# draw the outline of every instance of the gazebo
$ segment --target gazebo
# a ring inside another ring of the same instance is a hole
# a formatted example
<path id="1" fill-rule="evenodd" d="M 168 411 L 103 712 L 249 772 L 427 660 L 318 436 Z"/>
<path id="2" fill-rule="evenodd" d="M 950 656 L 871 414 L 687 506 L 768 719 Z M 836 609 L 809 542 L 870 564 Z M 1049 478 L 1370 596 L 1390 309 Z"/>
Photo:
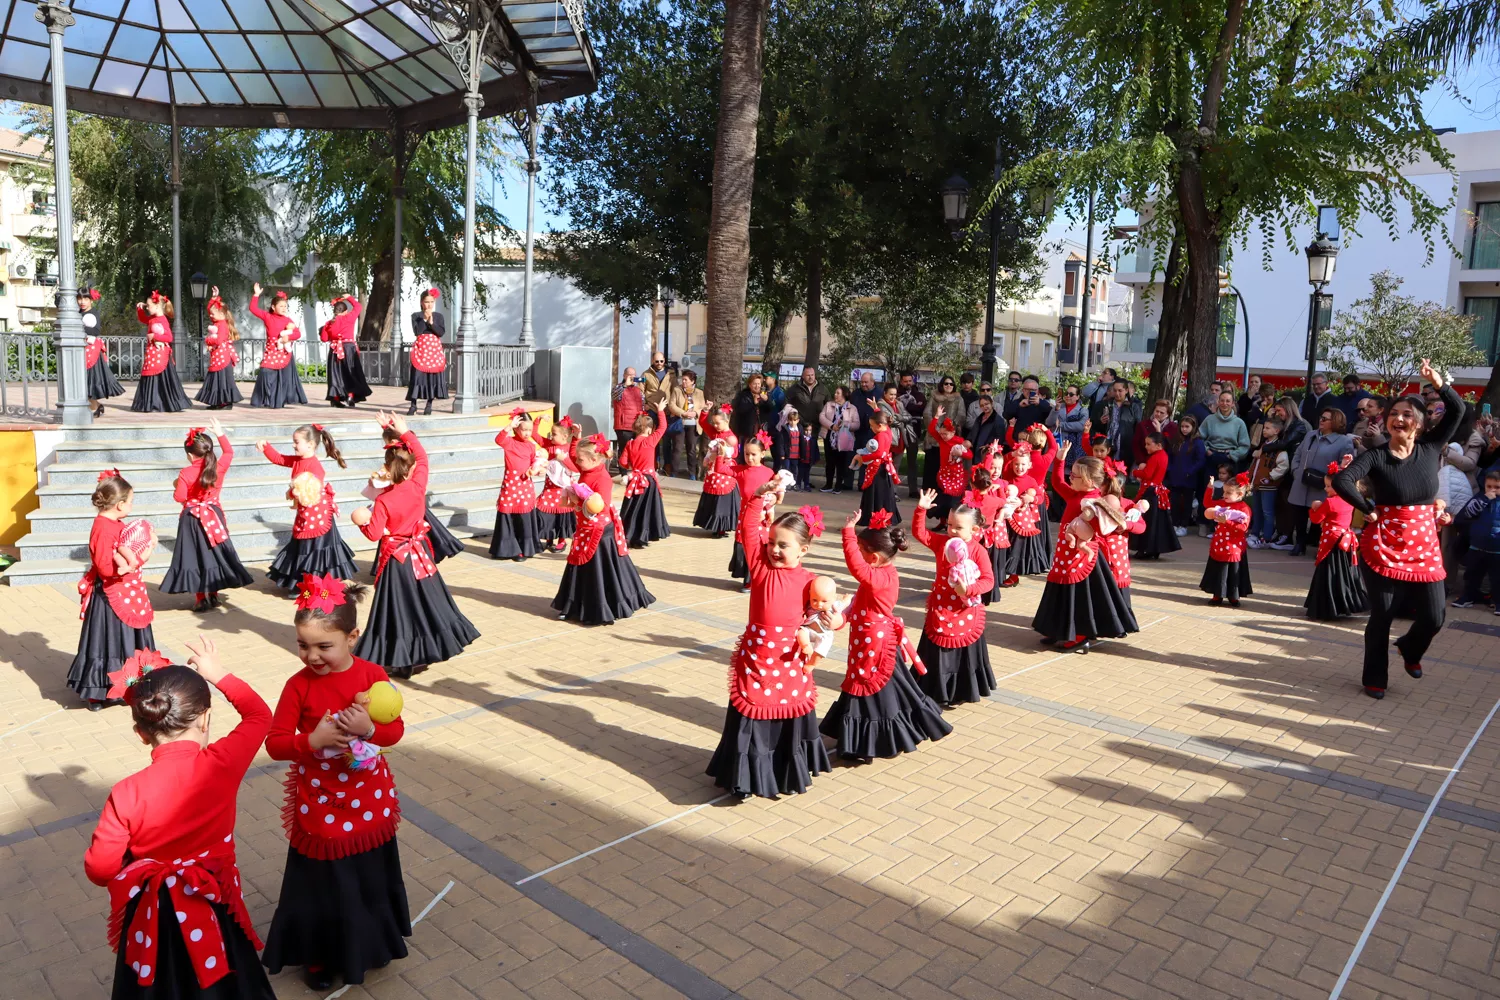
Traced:
<path id="1" fill-rule="evenodd" d="M 478 409 L 478 342 L 473 313 L 477 120 L 482 116 L 523 113 L 531 177 L 536 169 L 536 109 L 540 105 L 593 91 L 598 67 L 584 30 L 580 0 L 74 0 L 8 0 L 0 40 L 0 97 L 52 106 L 57 203 L 58 397 L 63 425 L 90 424 L 84 377 L 84 334 L 76 303 L 67 110 L 171 124 L 173 141 L 173 298 L 182 301 L 176 134 L 179 126 L 201 126 L 422 131 L 468 122 L 463 301 L 456 335 L 457 412 Z M 396 179 L 396 260 L 400 261 L 401 163 Z M 527 268 L 530 272 L 531 243 L 528 223 Z"/>

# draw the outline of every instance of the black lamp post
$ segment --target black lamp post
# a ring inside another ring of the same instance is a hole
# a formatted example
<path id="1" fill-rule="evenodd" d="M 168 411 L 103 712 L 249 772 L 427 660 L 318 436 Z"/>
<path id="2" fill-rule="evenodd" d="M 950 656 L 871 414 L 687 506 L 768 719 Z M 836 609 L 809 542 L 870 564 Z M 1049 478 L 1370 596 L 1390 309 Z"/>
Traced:
<path id="1" fill-rule="evenodd" d="M 199 357 L 201 357 L 203 338 L 204 314 L 204 301 L 207 297 L 210 285 L 208 277 L 198 270 L 189 278 L 190 294 L 199 305 L 198 342 Z M 206 363 L 204 369 L 206 374 Z"/>
<path id="2" fill-rule="evenodd" d="M 671 363 L 670 338 L 670 313 L 675 303 L 675 291 L 669 287 L 663 287 L 660 292 L 664 309 L 663 344 L 662 353 L 667 362 Z"/>
<path id="3" fill-rule="evenodd" d="M 1320 208 L 1320 226 L 1315 238 L 1305 249 L 1308 266 L 1308 279 L 1314 290 L 1310 298 L 1308 329 L 1308 350 L 1307 391 L 1311 393 L 1311 385 L 1318 362 L 1318 338 L 1320 331 L 1320 316 L 1325 299 L 1331 304 L 1331 296 L 1325 296 L 1324 289 L 1333 279 L 1339 246 L 1327 237 L 1322 221 L 1325 212 L 1332 210 Z"/>
<path id="4" fill-rule="evenodd" d="M 963 228 L 967 218 L 970 186 L 962 176 L 955 174 L 948 179 L 940 191 L 944 216 L 954 240 L 959 242 L 963 237 Z"/>

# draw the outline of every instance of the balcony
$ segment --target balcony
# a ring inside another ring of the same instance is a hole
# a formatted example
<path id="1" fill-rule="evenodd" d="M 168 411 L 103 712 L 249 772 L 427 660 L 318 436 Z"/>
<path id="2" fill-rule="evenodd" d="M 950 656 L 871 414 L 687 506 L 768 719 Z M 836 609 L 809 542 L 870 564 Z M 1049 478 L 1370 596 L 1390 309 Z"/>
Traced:
<path id="1" fill-rule="evenodd" d="M 16 307 L 43 310 L 55 309 L 55 287 L 28 283 L 10 282 L 9 287 L 10 295 Z"/>
<path id="2" fill-rule="evenodd" d="M 55 212 L 32 211 L 24 213 L 13 213 L 10 217 L 10 230 L 17 238 L 29 238 L 35 235 L 53 235 L 56 231 L 56 221 Z"/>

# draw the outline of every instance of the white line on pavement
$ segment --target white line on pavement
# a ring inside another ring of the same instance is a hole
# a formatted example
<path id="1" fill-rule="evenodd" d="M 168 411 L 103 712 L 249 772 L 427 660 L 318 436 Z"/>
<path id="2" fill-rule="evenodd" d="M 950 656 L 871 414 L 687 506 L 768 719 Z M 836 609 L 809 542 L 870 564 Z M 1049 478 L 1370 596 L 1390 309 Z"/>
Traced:
<path id="1" fill-rule="evenodd" d="M 585 858 L 613 847 L 708 807 L 729 797 L 727 793 L 708 801 L 656 822 L 610 842 L 599 846 L 517 881 L 514 885 L 521 885 L 538 878 L 542 877 Z"/>
<path id="2" fill-rule="evenodd" d="M 419 924 L 456 884 L 452 879 L 434 897 L 424 909 L 411 922 L 412 928 Z M 352 988 L 352 984 L 347 984 L 329 995 L 325 1000 L 333 1000 L 344 995 Z"/>
<path id="3" fill-rule="evenodd" d="M 4 739 L 14 734 L 24 730 L 66 710 L 60 708 L 38 718 L 25 723 L 19 724 L 11 728 L 0 734 L 0 739 Z"/>

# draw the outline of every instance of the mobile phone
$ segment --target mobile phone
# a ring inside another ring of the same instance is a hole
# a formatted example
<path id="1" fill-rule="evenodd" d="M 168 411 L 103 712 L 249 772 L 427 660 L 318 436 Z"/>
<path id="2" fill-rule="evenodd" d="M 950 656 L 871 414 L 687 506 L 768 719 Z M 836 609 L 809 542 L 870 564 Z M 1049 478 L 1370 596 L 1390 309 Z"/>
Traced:
<path id="1" fill-rule="evenodd" d="M 1481 407 L 1481 415 L 1485 417 L 1491 417 L 1491 403 L 1483 403 Z"/>
<path id="2" fill-rule="evenodd" d="M 638 376 L 632 380 L 637 384 L 642 384 L 646 381 L 644 377 Z"/>

